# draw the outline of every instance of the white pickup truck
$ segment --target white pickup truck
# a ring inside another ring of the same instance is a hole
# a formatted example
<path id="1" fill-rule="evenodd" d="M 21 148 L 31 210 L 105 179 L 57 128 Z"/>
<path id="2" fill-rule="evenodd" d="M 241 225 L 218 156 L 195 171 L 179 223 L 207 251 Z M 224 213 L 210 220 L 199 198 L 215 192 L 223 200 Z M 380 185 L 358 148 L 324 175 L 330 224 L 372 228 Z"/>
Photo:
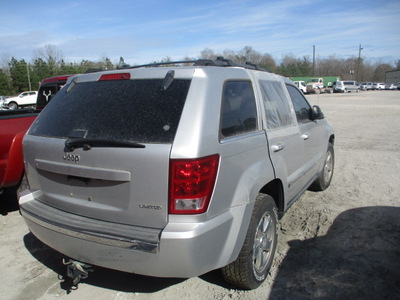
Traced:
<path id="1" fill-rule="evenodd" d="M 304 81 L 294 81 L 294 82 L 299 89 L 305 94 L 307 93 L 306 85 Z"/>
<path id="2" fill-rule="evenodd" d="M 3 107 L 12 110 L 18 109 L 16 108 L 20 107 L 31 106 L 36 105 L 37 96 L 38 92 L 36 91 L 28 91 L 22 93 L 18 96 L 5 99 L 4 104 L 3 102 Z"/>
<path id="3" fill-rule="evenodd" d="M 307 93 L 313 93 L 317 94 L 322 93 L 333 93 L 333 90 L 334 92 L 332 85 L 334 84 L 331 82 L 326 82 L 324 78 L 313 78 L 307 85 L 306 87 Z"/>

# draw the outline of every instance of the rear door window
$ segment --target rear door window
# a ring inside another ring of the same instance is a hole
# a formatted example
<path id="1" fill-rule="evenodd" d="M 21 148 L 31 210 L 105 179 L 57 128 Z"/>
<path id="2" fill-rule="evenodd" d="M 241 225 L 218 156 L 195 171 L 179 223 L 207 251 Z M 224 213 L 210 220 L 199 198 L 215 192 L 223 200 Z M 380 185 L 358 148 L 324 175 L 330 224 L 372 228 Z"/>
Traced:
<path id="1" fill-rule="evenodd" d="M 40 136 L 60 138 L 76 137 L 77 132 L 84 138 L 89 138 L 148 143 L 172 143 L 174 139 L 191 81 L 190 79 L 175 79 L 165 91 L 162 87 L 163 79 L 142 79 L 138 80 L 119 80 L 77 83 L 73 86 L 67 86 L 57 94 L 41 113 L 30 129 L 30 134 Z"/>
<path id="2" fill-rule="evenodd" d="M 274 129 L 288 127 L 294 125 L 294 121 L 292 115 L 287 95 L 284 90 L 284 85 L 280 82 L 276 81 L 260 80 L 260 84 L 262 95 L 263 100 L 266 113 L 267 123 L 267 129 Z"/>

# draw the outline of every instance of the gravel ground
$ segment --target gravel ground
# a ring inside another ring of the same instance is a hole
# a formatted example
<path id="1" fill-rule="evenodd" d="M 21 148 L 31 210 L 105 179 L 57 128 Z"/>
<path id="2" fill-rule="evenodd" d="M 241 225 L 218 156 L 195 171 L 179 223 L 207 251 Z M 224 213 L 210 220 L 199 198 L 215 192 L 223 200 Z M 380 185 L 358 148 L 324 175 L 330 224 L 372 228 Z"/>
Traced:
<path id="1" fill-rule="evenodd" d="M 224 282 L 217 270 L 199 277 L 187 279 L 164 279 L 147 277 L 99 268 L 73 290 L 70 280 L 64 279 L 66 270 L 62 263 L 62 255 L 43 244 L 30 233 L 19 214 L 14 194 L 10 190 L 0 196 L 0 232 L 2 239 L 0 246 L 0 299 L 7 299 L 138 299 L 161 299 L 165 300 L 190 299 L 399 299 L 400 293 L 400 91 L 369 91 L 360 93 L 315 95 L 308 96 L 309 101 L 320 106 L 336 131 L 335 153 L 336 157 L 335 173 L 330 189 L 319 193 L 307 192 L 288 211 L 280 222 L 279 242 L 275 259 L 270 275 L 262 286 L 252 291 L 235 290 Z"/>

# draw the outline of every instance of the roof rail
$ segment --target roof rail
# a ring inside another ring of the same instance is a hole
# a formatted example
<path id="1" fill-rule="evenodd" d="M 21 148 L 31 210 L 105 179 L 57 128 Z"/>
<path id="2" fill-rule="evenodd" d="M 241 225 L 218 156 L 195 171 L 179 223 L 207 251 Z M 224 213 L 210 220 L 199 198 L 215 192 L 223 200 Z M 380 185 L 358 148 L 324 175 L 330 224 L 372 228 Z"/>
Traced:
<path id="1" fill-rule="evenodd" d="M 239 64 L 235 63 L 231 60 L 225 58 L 220 56 L 215 59 L 217 60 L 205 59 L 192 60 L 178 61 L 164 62 L 148 64 L 132 66 L 124 66 L 117 69 L 129 69 L 149 67 L 158 67 L 168 65 L 194 64 L 192 66 L 209 66 L 230 67 L 241 67 L 243 68 L 264 71 L 268 71 L 267 69 L 259 67 L 258 65 L 247 62 L 244 64 Z"/>

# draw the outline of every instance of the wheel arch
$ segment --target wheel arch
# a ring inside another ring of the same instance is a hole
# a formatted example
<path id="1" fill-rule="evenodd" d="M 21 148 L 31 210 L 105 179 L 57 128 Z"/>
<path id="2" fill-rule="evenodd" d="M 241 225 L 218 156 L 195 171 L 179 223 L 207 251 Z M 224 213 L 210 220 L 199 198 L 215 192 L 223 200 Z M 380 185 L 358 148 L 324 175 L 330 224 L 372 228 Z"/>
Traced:
<path id="1" fill-rule="evenodd" d="M 11 101 L 6 105 L 9 107 L 11 106 L 9 105 L 15 104 L 17 109 L 19 106 L 19 104 L 15 101 Z"/>
<path id="2" fill-rule="evenodd" d="M 279 220 L 283 215 L 285 210 L 284 195 L 283 188 L 281 180 L 277 179 L 274 179 L 263 186 L 259 192 L 260 193 L 267 194 L 271 196 L 274 200 L 276 206 L 278 210 L 278 214 Z"/>
<path id="3" fill-rule="evenodd" d="M 335 135 L 333 134 L 331 136 L 330 134 L 329 140 L 329 144 L 330 142 L 333 146 L 334 145 L 335 137 Z"/>

